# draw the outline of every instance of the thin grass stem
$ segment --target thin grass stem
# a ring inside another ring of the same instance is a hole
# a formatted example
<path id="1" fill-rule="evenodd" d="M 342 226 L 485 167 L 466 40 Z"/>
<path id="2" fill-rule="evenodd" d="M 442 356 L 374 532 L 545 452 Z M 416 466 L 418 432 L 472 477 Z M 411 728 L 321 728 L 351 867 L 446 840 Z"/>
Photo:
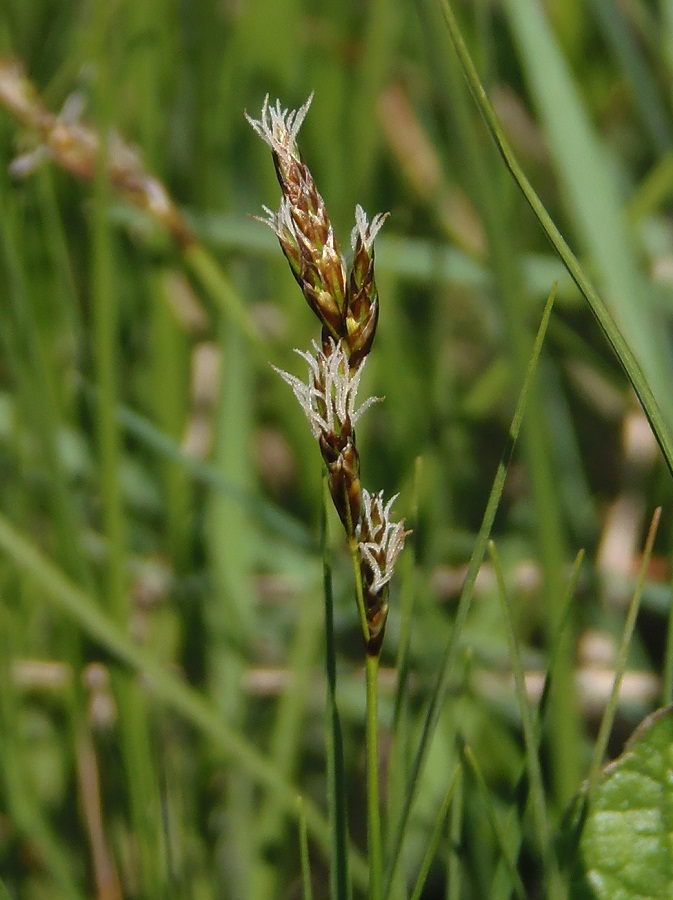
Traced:
<path id="1" fill-rule="evenodd" d="M 423 857 L 415 885 L 410 896 L 410 900 L 421 900 L 421 895 L 440 841 L 451 803 L 461 774 L 462 768 L 460 764 L 457 764 L 448 789 L 440 808 L 426 851 Z"/>
<path id="2" fill-rule="evenodd" d="M 526 891 L 507 843 L 507 838 L 498 820 L 491 795 L 475 756 L 470 747 L 466 745 L 462 748 L 462 753 L 475 780 L 481 797 L 497 843 L 508 872 L 515 895 L 521 900 L 526 900 Z"/>
<path id="3" fill-rule="evenodd" d="M 336 651 L 334 633 L 334 611 L 330 556 L 329 551 L 329 529 L 327 512 L 330 501 L 327 475 L 324 471 L 321 513 L 321 546 L 323 565 L 323 587 L 325 606 L 325 636 L 326 654 L 325 658 L 327 689 L 327 717 L 326 740 L 328 797 L 331 853 L 330 882 L 330 894 L 333 900 L 350 897 L 351 893 L 347 848 L 348 832 L 342 729 L 337 700 Z"/>
<path id="4" fill-rule="evenodd" d="M 461 767 L 450 808 L 449 834 L 450 850 L 447 871 L 447 881 L 446 900 L 460 900 L 461 894 L 462 872 L 461 868 L 462 862 L 461 845 L 463 826 L 463 814 L 464 810 L 463 803 L 463 771 Z"/>
<path id="5" fill-rule="evenodd" d="M 528 397 L 548 326 L 555 296 L 555 284 L 548 297 L 535 340 L 529 364 L 515 410 L 506 445 L 497 470 L 468 568 L 458 605 L 454 627 L 443 657 L 435 686 L 426 714 L 421 735 L 407 783 L 407 789 L 401 813 L 395 829 L 387 870 L 384 897 L 389 896 L 399 858 L 406 827 L 427 755 L 431 737 L 435 730 L 441 714 L 442 704 L 448 688 L 449 677 L 457 656 L 459 641 L 471 604 L 475 581 L 486 551 L 487 544 L 503 490 L 507 470 L 521 427 Z"/>
<path id="6" fill-rule="evenodd" d="M 606 751 L 619 700 L 619 692 L 626 664 L 630 644 L 636 622 L 656 534 L 660 520 L 662 510 L 660 506 L 654 512 L 646 540 L 641 563 L 633 595 L 629 604 L 621 640 L 615 661 L 615 674 L 609 698 L 603 714 L 594 746 L 588 778 L 587 800 L 589 799 L 596 784 Z"/>
<path id="7" fill-rule="evenodd" d="M 518 705 L 520 714 L 526 754 L 527 768 L 535 827 L 540 845 L 549 897 L 561 897 L 560 875 L 552 844 L 550 823 L 549 823 L 542 771 L 538 754 L 537 731 L 527 695 L 523 665 L 519 645 L 515 631 L 511 608 L 504 580 L 503 571 L 494 541 L 490 540 L 489 545 L 489 552 L 494 568 L 506 631 Z"/>
<path id="8" fill-rule="evenodd" d="M 308 842 L 307 825 L 304 810 L 303 797 L 299 796 L 297 799 L 297 806 L 299 837 L 300 858 L 302 879 L 302 894 L 303 900 L 312 900 L 313 896 Z"/>
<path id="9" fill-rule="evenodd" d="M 367 782 L 368 836 L 369 877 L 369 900 L 381 900 L 383 883 L 379 780 L 378 737 L 378 678 L 379 654 L 366 654 L 366 736 Z"/>

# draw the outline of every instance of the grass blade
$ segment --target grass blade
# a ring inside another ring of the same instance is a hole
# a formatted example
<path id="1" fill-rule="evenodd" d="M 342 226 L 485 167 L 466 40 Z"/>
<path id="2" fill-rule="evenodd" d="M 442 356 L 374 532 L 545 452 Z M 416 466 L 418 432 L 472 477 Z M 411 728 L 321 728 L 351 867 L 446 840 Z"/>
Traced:
<path id="1" fill-rule="evenodd" d="M 645 544 L 640 568 L 633 595 L 629 604 L 621 641 L 615 661 L 615 674 L 609 698 L 602 717 L 597 737 L 594 745 L 591 764 L 589 772 L 587 797 L 590 797 L 592 789 L 598 777 L 606 751 L 619 700 L 619 692 L 626 664 L 630 644 L 636 622 L 656 534 L 661 516 L 661 506 L 655 510 Z"/>
<path id="2" fill-rule="evenodd" d="M 22 573 L 36 582 L 44 591 L 44 599 L 77 622 L 84 632 L 120 662 L 140 674 L 155 697 L 213 741 L 258 783 L 275 792 L 289 814 L 296 816 L 296 788 L 280 775 L 275 767 L 239 733 L 229 727 L 209 702 L 196 691 L 159 664 L 104 613 L 93 598 L 75 585 L 29 541 L 13 527 L 6 517 L 0 514 L 0 547 Z M 324 850 L 329 851 L 331 844 L 331 830 L 327 821 L 315 805 L 305 800 L 304 810 L 308 829 Z M 350 848 L 350 864 L 354 879 L 363 888 L 367 881 L 367 866 L 359 853 Z"/>
<path id="3" fill-rule="evenodd" d="M 546 133 L 549 138 L 550 151 L 582 246 L 587 250 L 604 294 L 605 303 L 621 333 L 625 335 L 666 416 L 669 428 L 673 419 L 668 388 L 671 376 L 671 359 L 664 332 L 655 312 L 652 289 L 640 271 L 631 237 L 627 230 L 622 199 L 611 161 L 605 148 L 595 133 L 552 30 L 541 8 L 523 0 L 508 0 L 505 5 Z"/>
<path id="4" fill-rule="evenodd" d="M 461 767 L 459 763 L 456 767 L 447 792 L 438 814 L 434 829 L 427 846 L 410 900 L 421 900 L 422 891 L 439 844 L 447 815 L 461 775 Z"/>
<path id="5" fill-rule="evenodd" d="M 488 541 L 504 485 L 507 469 L 522 423 L 527 398 L 531 388 L 552 310 L 555 294 L 555 286 L 548 297 L 535 341 L 532 354 L 510 428 L 508 441 L 499 464 L 465 579 L 458 606 L 452 634 L 443 657 L 435 686 L 426 714 L 421 735 L 412 766 L 402 810 L 394 832 L 385 883 L 384 897 L 388 897 L 395 874 L 407 823 L 432 736 L 439 720 L 442 706 L 448 687 L 449 677 L 454 664 L 459 646 L 459 640 L 470 608 L 475 581 L 486 551 Z"/>
<path id="6" fill-rule="evenodd" d="M 312 890 L 311 875 L 309 853 L 306 821 L 304 811 L 303 799 L 300 795 L 297 800 L 298 812 L 299 836 L 300 853 L 302 880 L 302 894 L 303 900 L 312 900 L 313 895 Z"/>
<path id="7" fill-rule="evenodd" d="M 497 585 L 507 636 L 510 657 L 525 746 L 528 777 L 536 833 L 539 841 L 546 879 L 549 897 L 560 897 L 560 890 L 558 864 L 555 858 L 551 837 L 551 829 L 547 813 L 547 808 L 542 771 L 538 751 L 537 733 L 526 690 L 524 670 L 501 565 L 494 541 L 489 541 L 489 551 L 496 575 Z"/>
<path id="8" fill-rule="evenodd" d="M 442 10 L 455 49 L 473 95 L 506 165 L 525 197 L 543 229 L 588 303 L 607 339 L 623 367 L 640 400 L 669 469 L 673 474 L 673 435 L 639 363 L 611 314 L 543 205 L 519 164 L 501 128 L 494 110 L 487 97 L 460 31 L 451 6 L 448 0 L 440 0 Z"/>
<path id="9" fill-rule="evenodd" d="M 476 781 L 481 796 L 499 848 L 507 869 L 515 895 L 521 900 L 526 900 L 526 892 L 516 867 L 510 850 L 507 844 L 507 839 L 498 820 L 491 796 L 482 773 L 475 757 L 470 747 L 466 745 L 463 749 L 463 756 Z"/>

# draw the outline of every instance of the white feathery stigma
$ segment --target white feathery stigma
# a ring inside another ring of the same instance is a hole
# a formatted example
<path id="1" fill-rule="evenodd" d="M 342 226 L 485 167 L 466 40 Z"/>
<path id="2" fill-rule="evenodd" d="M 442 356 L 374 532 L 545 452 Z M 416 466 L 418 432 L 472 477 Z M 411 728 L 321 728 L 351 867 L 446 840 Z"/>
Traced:
<path id="1" fill-rule="evenodd" d="M 356 205 L 355 214 L 356 224 L 351 233 L 351 244 L 353 251 L 355 251 L 357 240 L 360 239 L 367 252 L 371 251 L 375 239 L 378 233 L 390 213 L 382 213 L 376 214 L 370 223 L 363 208 L 359 204 Z"/>
<path id="2" fill-rule="evenodd" d="M 273 107 L 269 105 L 269 94 L 266 95 L 263 105 L 260 120 L 255 120 L 245 112 L 246 119 L 262 139 L 279 155 L 290 154 L 298 158 L 297 135 L 311 104 L 313 97 L 313 91 L 306 102 L 297 110 L 290 110 L 282 108 L 278 99 Z"/>
<path id="3" fill-rule="evenodd" d="M 298 378 L 274 366 L 279 375 L 290 385 L 308 420 L 314 437 L 318 439 L 322 435 L 340 435 L 347 422 L 352 428 L 368 408 L 382 398 L 370 397 L 356 410 L 355 403 L 360 380 L 366 359 L 362 360 L 354 371 L 350 371 L 348 358 L 342 344 L 330 339 L 330 353 L 326 354 L 316 341 L 311 342 L 316 355 L 298 350 L 294 351 L 308 362 L 309 368 L 308 382 L 304 383 Z"/>
<path id="4" fill-rule="evenodd" d="M 398 495 L 394 495 L 384 506 L 382 491 L 372 495 L 364 488 L 362 494 L 362 519 L 356 529 L 360 558 L 368 567 L 372 577 L 368 585 L 368 590 L 377 595 L 392 578 L 395 563 L 404 546 L 406 536 L 411 533 L 404 530 L 404 522 L 390 522 L 390 510 Z"/>
<path id="5" fill-rule="evenodd" d="M 266 215 L 266 219 L 260 216 L 253 217 L 269 226 L 280 239 L 284 236 L 296 240 L 296 230 L 291 213 L 291 204 L 287 198 L 283 196 L 279 209 L 275 212 L 266 206 L 262 207 Z"/>

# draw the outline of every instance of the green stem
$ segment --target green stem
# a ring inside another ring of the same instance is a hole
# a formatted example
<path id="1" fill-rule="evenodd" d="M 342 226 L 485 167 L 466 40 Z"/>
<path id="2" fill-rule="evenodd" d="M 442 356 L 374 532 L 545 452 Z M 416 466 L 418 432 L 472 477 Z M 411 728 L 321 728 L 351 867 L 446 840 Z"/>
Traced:
<path id="1" fill-rule="evenodd" d="M 379 795 L 378 736 L 378 677 L 379 655 L 366 654 L 366 734 L 367 780 L 368 838 L 369 878 L 369 900 L 381 900 L 382 892 L 382 849 Z"/>
<path id="2" fill-rule="evenodd" d="M 369 872 L 369 885 L 368 900 L 381 900 L 383 883 L 382 872 L 382 845 L 381 830 L 378 755 L 378 677 L 379 655 L 366 652 L 366 733 L 368 844 Z M 353 564 L 356 599 L 366 648 L 369 643 L 370 636 L 364 597 L 364 590 L 356 537 L 349 537 L 349 547 Z"/>
<path id="3" fill-rule="evenodd" d="M 334 630 L 334 608 L 328 526 L 328 499 L 330 495 L 325 471 L 323 478 L 323 499 L 321 513 L 321 549 L 323 564 L 323 582 L 325 606 L 325 661 L 327 681 L 326 709 L 327 715 L 326 749 L 327 759 L 328 796 L 331 848 L 330 885 L 330 897 L 351 900 L 352 893 L 350 883 L 347 851 L 348 837 L 347 811 L 342 731 L 337 701 L 337 689 L 336 649 Z"/>
<path id="4" fill-rule="evenodd" d="M 587 781 L 589 799 L 595 789 L 606 752 L 619 701 L 619 693 L 625 669 L 648 571 L 649 564 L 661 516 L 662 508 L 658 507 L 655 511 L 650 525 L 634 590 L 628 609 L 621 640 L 614 663 L 615 674 L 609 698 L 602 716 L 594 747 Z"/>
<path id="5" fill-rule="evenodd" d="M 364 598 L 364 592 L 360 562 L 358 551 L 358 543 L 356 537 L 351 537 L 348 542 L 353 566 L 355 587 L 356 600 L 361 627 L 365 644 L 365 648 L 368 644 L 370 635 Z"/>

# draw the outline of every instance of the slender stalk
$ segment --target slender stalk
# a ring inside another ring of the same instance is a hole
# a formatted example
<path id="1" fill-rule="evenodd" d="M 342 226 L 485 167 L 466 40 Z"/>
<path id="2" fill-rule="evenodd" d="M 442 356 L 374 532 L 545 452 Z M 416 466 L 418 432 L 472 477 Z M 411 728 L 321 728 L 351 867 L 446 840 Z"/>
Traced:
<path id="1" fill-rule="evenodd" d="M 426 761 L 431 738 L 438 724 L 443 703 L 449 684 L 449 677 L 457 656 L 460 636 L 470 608 L 475 581 L 487 547 L 488 540 L 502 493 L 507 470 L 521 426 L 528 396 L 536 369 L 551 314 L 555 293 L 555 284 L 549 295 L 535 341 L 529 365 L 519 397 L 509 433 L 509 438 L 502 455 L 489 497 L 463 586 L 451 637 L 446 647 L 432 695 L 426 712 L 421 734 L 407 781 L 407 787 L 404 802 L 398 819 L 395 825 L 388 856 L 385 898 L 389 896 L 400 857 L 401 849 L 411 809 Z"/>
<path id="2" fill-rule="evenodd" d="M 299 796 L 297 800 L 299 835 L 299 844 L 302 879 L 302 892 L 303 900 L 312 900 L 313 896 L 312 891 L 310 861 L 309 855 L 307 827 L 303 804 L 303 797 Z"/>
<path id="3" fill-rule="evenodd" d="M 369 640 L 369 629 L 364 598 L 364 592 L 361 567 L 358 551 L 358 543 L 355 537 L 349 538 L 349 547 L 353 567 L 356 599 L 359 619 L 366 647 Z"/>
<path id="4" fill-rule="evenodd" d="M 331 849 L 330 884 L 330 896 L 334 898 L 350 898 L 351 891 L 347 850 L 348 832 L 343 746 L 343 738 L 336 694 L 337 675 L 336 668 L 336 650 L 334 630 L 334 611 L 327 511 L 329 500 L 329 491 L 326 474 L 323 478 L 323 500 L 321 512 L 321 549 L 323 564 L 323 588 L 325 604 L 325 663 L 327 683 L 326 705 L 327 717 L 326 745 L 328 786 L 328 801 Z"/>
<path id="5" fill-rule="evenodd" d="M 487 816 L 492 828 L 496 842 L 510 878 L 512 891 L 519 900 L 526 900 L 526 892 L 510 848 L 509 834 L 503 828 L 497 816 L 493 797 L 489 792 L 485 779 L 470 745 L 465 745 L 462 750 L 463 757 L 476 782 Z"/>
<path id="6" fill-rule="evenodd" d="M 455 768 L 448 791 L 443 801 L 432 833 L 425 852 L 410 900 L 421 900 L 422 892 L 444 831 L 447 817 L 452 800 L 462 772 L 462 767 L 459 762 Z"/>
<path id="7" fill-rule="evenodd" d="M 619 700 L 619 693 L 627 661 L 628 653 L 639 610 L 652 551 L 661 516 L 662 508 L 658 507 L 654 512 L 646 540 L 632 598 L 629 604 L 621 640 L 615 660 L 614 666 L 615 674 L 609 698 L 603 714 L 594 746 L 588 778 L 588 796 L 590 797 L 595 788 L 606 751 Z"/>
<path id="8" fill-rule="evenodd" d="M 380 798 L 378 752 L 378 676 L 379 654 L 366 653 L 366 746 L 367 792 L 368 846 L 369 870 L 369 900 L 379 900 L 382 896 L 382 846 L 380 812 Z M 358 551 L 357 541 L 353 536 L 349 541 L 354 573 L 356 599 L 365 645 L 369 642 L 369 631 L 365 606 L 362 573 Z"/>
<path id="9" fill-rule="evenodd" d="M 558 865 L 554 852 L 550 823 L 548 818 L 543 776 L 538 751 L 537 733 L 534 719 L 526 692 L 525 675 L 520 649 L 514 627 L 513 615 L 504 581 L 504 575 L 494 541 L 490 540 L 489 551 L 496 575 L 499 596 L 502 610 L 520 715 L 526 753 L 530 796 L 535 827 L 541 851 L 548 896 L 557 898 L 561 896 L 561 885 Z"/>
<path id="10" fill-rule="evenodd" d="M 382 847 L 379 796 L 378 735 L 378 677 L 379 655 L 366 654 L 366 735 L 367 781 L 368 839 L 369 874 L 369 900 L 382 900 Z"/>

